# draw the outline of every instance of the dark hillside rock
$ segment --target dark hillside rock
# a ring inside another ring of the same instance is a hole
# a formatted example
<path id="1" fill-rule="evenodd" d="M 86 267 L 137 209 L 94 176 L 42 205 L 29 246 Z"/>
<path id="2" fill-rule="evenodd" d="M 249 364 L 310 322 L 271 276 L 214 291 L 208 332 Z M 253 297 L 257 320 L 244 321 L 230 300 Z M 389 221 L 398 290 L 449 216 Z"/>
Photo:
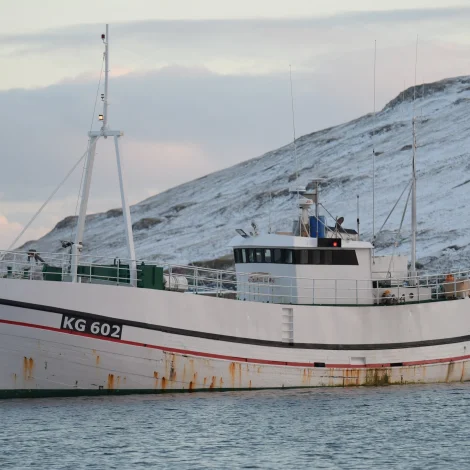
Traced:
<path id="1" fill-rule="evenodd" d="M 105 213 L 106 217 L 107 218 L 111 218 L 120 217 L 124 214 L 123 213 L 122 209 L 118 208 L 109 210 Z"/>
<path id="2" fill-rule="evenodd" d="M 148 229 L 163 222 L 163 220 L 158 218 L 143 218 L 136 222 L 132 225 L 132 229 L 137 231 L 140 230 Z"/>
<path id="3" fill-rule="evenodd" d="M 68 216 L 58 222 L 54 228 L 54 230 L 61 230 L 66 228 L 70 228 L 76 225 L 78 218 L 78 216 Z"/>

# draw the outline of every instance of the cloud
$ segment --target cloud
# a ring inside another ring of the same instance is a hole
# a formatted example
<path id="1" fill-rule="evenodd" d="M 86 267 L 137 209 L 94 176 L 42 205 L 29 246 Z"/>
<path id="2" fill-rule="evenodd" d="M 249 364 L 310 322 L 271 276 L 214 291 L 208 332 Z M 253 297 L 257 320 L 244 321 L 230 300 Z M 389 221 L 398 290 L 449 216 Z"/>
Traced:
<path id="1" fill-rule="evenodd" d="M 260 18 L 173 20 L 144 20 L 113 24 L 112 28 L 113 40 L 127 40 L 131 38 L 157 38 L 167 40 L 159 43 L 159 47 L 165 47 L 166 43 L 187 45 L 188 36 L 193 39 L 191 46 L 196 47 L 209 38 L 213 39 L 215 35 L 220 37 L 244 34 L 250 34 L 260 38 L 283 32 L 298 30 L 302 35 L 306 31 L 311 31 L 354 26 L 368 24 L 380 24 L 424 21 L 445 22 L 450 20 L 468 18 L 470 14 L 470 6 L 451 6 L 442 8 L 410 8 L 404 9 L 349 11 L 328 15 L 286 18 Z M 0 34 L 0 44 L 11 47 L 29 45 L 36 47 L 79 47 L 96 44 L 97 32 L 102 33 L 103 25 L 88 24 L 86 25 L 76 25 L 25 34 Z M 239 39 L 251 41 L 254 37 L 244 38 Z"/>
<path id="2" fill-rule="evenodd" d="M 361 40 L 370 41 L 371 34 L 388 36 L 393 32 L 393 41 L 410 40 L 398 33 L 411 27 L 414 35 L 418 32 L 429 39 L 448 34 L 455 34 L 456 29 L 465 32 L 470 16 L 470 6 L 450 6 L 443 8 L 415 8 L 377 11 L 371 10 L 346 12 L 329 15 L 292 18 L 260 18 L 193 20 L 154 20 L 134 21 L 112 24 L 111 31 L 112 53 L 144 66 L 145 61 L 154 60 L 163 61 L 160 65 L 194 59 L 199 62 L 224 58 L 232 60 L 250 57 L 261 59 L 266 58 L 267 51 L 290 56 L 298 62 L 307 47 L 312 52 L 330 51 L 337 48 L 344 48 L 347 42 L 349 48 Z M 90 52 L 103 48 L 99 38 L 104 26 L 96 24 L 86 24 L 23 34 L 0 34 L 0 42 L 6 55 L 15 58 L 21 55 L 69 55 L 68 59 L 74 61 L 89 56 Z M 70 50 L 81 51 L 78 57 L 70 57 Z"/>
<path id="3" fill-rule="evenodd" d="M 4 215 L 0 214 L 0 249 L 6 249 L 10 244 L 19 234 L 24 226 L 17 222 L 13 222 L 8 220 Z M 48 232 L 48 228 L 43 226 L 37 227 L 29 231 L 28 235 L 29 235 L 28 239 L 37 239 L 39 238 Z"/>

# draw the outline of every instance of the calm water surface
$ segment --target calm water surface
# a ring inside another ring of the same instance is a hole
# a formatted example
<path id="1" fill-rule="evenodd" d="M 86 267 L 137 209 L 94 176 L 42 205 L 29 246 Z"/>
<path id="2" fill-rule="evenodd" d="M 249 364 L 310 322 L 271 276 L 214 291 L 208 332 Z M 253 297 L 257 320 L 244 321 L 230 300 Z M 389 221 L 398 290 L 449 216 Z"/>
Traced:
<path id="1" fill-rule="evenodd" d="M 42 469 L 221 469 L 263 468 L 270 469 L 303 468 L 334 469 L 470 469 L 470 384 L 454 385 L 302 390 L 173 395 L 0 401 L 0 470 L 34 468 Z"/>

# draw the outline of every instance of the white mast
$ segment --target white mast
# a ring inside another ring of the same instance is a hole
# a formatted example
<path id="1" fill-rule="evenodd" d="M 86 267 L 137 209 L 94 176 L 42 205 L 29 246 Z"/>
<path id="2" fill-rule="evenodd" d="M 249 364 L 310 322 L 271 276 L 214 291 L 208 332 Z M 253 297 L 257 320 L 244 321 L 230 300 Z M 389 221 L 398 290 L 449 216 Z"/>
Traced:
<path id="1" fill-rule="evenodd" d="M 415 76 L 413 103 L 413 117 L 412 121 L 413 143 L 412 147 L 413 151 L 412 156 L 412 235 L 411 258 L 411 275 L 414 276 L 416 272 L 416 236 L 417 232 L 416 193 L 416 125 L 415 109 L 416 89 L 416 78 L 418 55 L 418 37 L 417 35 L 416 44 Z"/>
<path id="2" fill-rule="evenodd" d="M 119 146 L 119 139 L 124 133 L 118 130 L 110 130 L 108 127 L 108 86 L 109 64 L 109 26 L 106 24 L 106 33 L 101 36 L 105 46 L 104 59 L 105 57 L 105 81 L 103 98 L 103 114 L 99 116 L 99 120 L 103 123 L 100 131 L 92 131 L 88 133 L 89 137 L 89 142 L 86 169 L 83 189 L 80 206 L 76 237 L 72 249 L 72 254 L 71 273 L 73 283 L 78 281 L 77 271 L 82 245 L 87 207 L 89 196 L 95 154 L 97 141 L 100 137 L 114 137 L 115 148 L 120 188 L 122 207 L 126 233 L 130 270 L 130 283 L 133 287 L 137 285 L 137 278 L 135 254 L 131 220 L 129 206 L 125 192 L 125 186 L 124 175 L 122 170 L 121 157 Z"/>

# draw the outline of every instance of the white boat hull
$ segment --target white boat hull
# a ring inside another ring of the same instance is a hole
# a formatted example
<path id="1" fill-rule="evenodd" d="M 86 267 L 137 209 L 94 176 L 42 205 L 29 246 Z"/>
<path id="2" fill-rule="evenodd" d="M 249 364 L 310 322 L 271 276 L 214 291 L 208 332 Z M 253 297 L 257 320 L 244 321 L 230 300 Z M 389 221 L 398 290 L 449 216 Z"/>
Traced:
<path id="1" fill-rule="evenodd" d="M 0 279 L 0 397 L 76 395 L 119 393 L 144 393 L 333 386 L 346 386 L 467 381 L 470 377 L 470 330 L 469 299 L 386 307 L 317 307 L 263 304 L 133 288 L 6 279 Z"/>

